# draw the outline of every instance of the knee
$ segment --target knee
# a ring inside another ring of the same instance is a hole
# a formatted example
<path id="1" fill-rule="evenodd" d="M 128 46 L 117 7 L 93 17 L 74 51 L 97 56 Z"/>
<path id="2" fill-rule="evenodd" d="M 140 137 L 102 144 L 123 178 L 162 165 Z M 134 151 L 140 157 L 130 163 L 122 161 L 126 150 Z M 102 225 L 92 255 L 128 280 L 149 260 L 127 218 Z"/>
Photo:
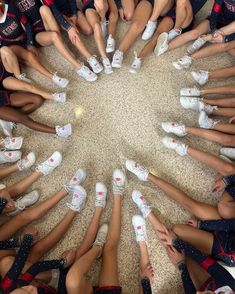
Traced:
<path id="1" fill-rule="evenodd" d="M 131 21 L 133 17 L 134 13 L 135 12 L 129 11 L 125 12 L 127 13 L 123 13 L 125 14 L 125 18 L 127 21 Z"/>
<path id="2" fill-rule="evenodd" d="M 185 0 L 177 0 L 176 2 L 176 6 L 179 7 L 186 7 L 186 5 L 187 1 Z"/>
<path id="3" fill-rule="evenodd" d="M 82 29 L 83 34 L 87 36 L 91 36 L 93 34 L 93 30 L 91 26 L 89 25 L 88 25 Z"/>
<path id="4" fill-rule="evenodd" d="M 219 214 L 223 219 L 229 219 L 234 218 L 234 214 L 232 210 L 233 208 L 233 206 L 231 210 L 231 203 L 229 201 L 227 202 L 220 201 L 217 206 Z"/>
<path id="5" fill-rule="evenodd" d="M 33 99 L 33 104 L 36 105 L 34 106 L 38 108 L 43 104 L 44 100 L 41 96 L 37 95 L 35 95 Z"/>
<path id="6" fill-rule="evenodd" d="M 12 54 L 12 53 L 11 49 L 6 46 L 2 46 L 4 47 L 1 47 L 0 52 L 2 58 L 5 57 L 6 58 L 11 56 Z"/>
<path id="7" fill-rule="evenodd" d="M 233 165 L 227 162 L 224 162 L 223 165 L 223 176 L 227 176 L 235 174 L 235 170 Z"/>
<path id="8" fill-rule="evenodd" d="M 49 7 L 45 5 L 42 5 L 39 9 L 40 15 L 43 16 L 49 14 L 47 13 L 51 13 L 51 11 Z"/>

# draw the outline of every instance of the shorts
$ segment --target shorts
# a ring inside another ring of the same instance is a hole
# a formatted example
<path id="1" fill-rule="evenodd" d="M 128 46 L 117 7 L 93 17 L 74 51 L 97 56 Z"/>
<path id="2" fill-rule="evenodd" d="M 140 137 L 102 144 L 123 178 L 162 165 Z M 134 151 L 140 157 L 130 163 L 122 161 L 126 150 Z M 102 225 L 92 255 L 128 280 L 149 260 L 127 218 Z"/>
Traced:
<path id="1" fill-rule="evenodd" d="M 25 48 L 27 48 L 27 41 L 25 38 L 24 40 L 16 41 L 10 41 L 0 40 L 0 47 L 7 46 L 7 47 L 14 46 L 19 46 Z"/>
<path id="2" fill-rule="evenodd" d="M 82 9 L 82 13 L 83 11 L 84 15 L 87 9 L 92 9 L 96 10 L 94 4 L 94 0 L 93 0 L 89 2 L 84 5 Z M 110 11 L 108 10 L 106 14 L 106 19 L 110 18 L 109 17 Z"/>
<path id="3" fill-rule="evenodd" d="M 234 18 L 233 20 L 229 18 L 228 17 L 223 15 L 223 13 L 222 13 L 220 14 L 219 15 L 217 21 L 216 28 L 219 29 L 229 24 L 233 21 L 235 20 Z M 207 19 L 208 20 L 210 21 L 210 16 L 208 16 Z"/>
<path id="4" fill-rule="evenodd" d="M 1 91 L 0 89 L 0 107 L 9 106 L 11 105 L 11 101 L 10 98 L 11 92 L 9 91 Z"/>
<path id="5" fill-rule="evenodd" d="M 9 77 L 11 77 L 15 76 L 11 73 L 7 72 L 2 63 L 0 63 L 0 91 L 7 91 L 3 85 L 4 78 L 5 79 Z"/>
<path id="6" fill-rule="evenodd" d="M 153 8 L 154 6 L 154 0 L 147 0 L 152 6 Z"/>
<path id="7" fill-rule="evenodd" d="M 118 286 L 103 286 L 101 287 L 93 287 L 94 294 L 121 294 L 122 292 L 122 287 Z"/>
<path id="8" fill-rule="evenodd" d="M 231 266 L 235 266 L 235 234 L 230 232 L 231 233 L 227 232 L 217 231 L 213 233 L 214 237 L 214 241 L 213 243 L 211 255 L 218 260 L 223 261 L 226 265 Z"/>

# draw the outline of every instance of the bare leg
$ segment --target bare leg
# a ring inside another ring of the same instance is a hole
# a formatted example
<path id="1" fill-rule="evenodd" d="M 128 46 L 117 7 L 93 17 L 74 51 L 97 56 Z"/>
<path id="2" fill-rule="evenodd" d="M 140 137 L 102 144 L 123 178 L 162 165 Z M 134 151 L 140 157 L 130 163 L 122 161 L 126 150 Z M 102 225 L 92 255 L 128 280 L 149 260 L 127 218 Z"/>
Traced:
<path id="1" fill-rule="evenodd" d="M 96 207 L 95 210 L 95 212 L 92 219 L 86 232 L 86 234 L 81 244 L 82 245 L 79 245 L 77 250 L 76 253 L 76 259 L 78 259 L 86 253 L 91 248 L 94 241 L 96 237 L 99 226 L 100 220 L 102 215 L 103 209 L 102 207 Z"/>
<path id="2" fill-rule="evenodd" d="M 192 22 L 193 16 L 192 6 L 188 0 L 177 0 L 176 3 L 176 20 L 174 28 L 177 29 L 185 28 L 186 27 Z"/>
<path id="3" fill-rule="evenodd" d="M 110 0 L 108 1 L 109 5 L 109 16 L 108 33 L 110 35 L 115 36 L 117 24 L 118 18 L 118 11 L 115 3 L 114 0 Z"/>
<path id="4" fill-rule="evenodd" d="M 113 195 L 113 208 L 106 241 L 103 251 L 102 263 L 99 281 L 99 286 L 108 286 L 106 285 L 119 286 L 118 267 L 118 248 L 121 230 L 121 215 L 122 197 L 124 196 L 118 195 Z"/>
<path id="5" fill-rule="evenodd" d="M 165 231 L 165 227 L 162 224 L 157 218 L 154 214 L 153 212 L 150 212 L 148 216 L 147 217 L 148 220 L 151 224 L 157 236 L 158 237 L 159 237 L 158 232 L 161 231 Z"/>
<path id="6" fill-rule="evenodd" d="M 182 240 L 189 243 L 199 250 L 203 252 L 204 254 L 209 255 L 211 254 L 214 240 L 214 236 L 212 233 L 195 228 L 188 225 L 178 224 L 173 226 L 173 230 L 176 235 Z"/>
<path id="7" fill-rule="evenodd" d="M 174 1 L 170 0 L 158 1 L 160 0 L 155 0 L 154 6 L 152 14 L 150 18 L 151 22 L 152 21 L 156 22 L 161 15 L 165 15 L 173 6 L 174 5 Z"/>
<path id="8" fill-rule="evenodd" d="M 226 68 L 225 68 L 209 72 L 209 79 L 226 78 L 232 77 L 235 76 L 235 66 L 230 67 Z"/>
<path id="9" fill-rule="evenodd" d="M 169 197 L 177 202 L 181 205 L 187 210 L 194 215 L 200 219 L 219 219 L 221 218 L 218 212 L 217 208 L 211 205 L 197 201 L 193 199 L 185 193 L 179 189 L 165 181 L 155 176 L 150 173 L 147 179 L 159 188 Z M 156 230 L 161 227 L 161 223 L 160 222 L 156 223 Z M 154 216 L 153 213 L 150 217 Z M 150 219 L 151 223 L 153 222 Z"/>
<path id="10" fill-rule="evenodd" d="M 219 94 L 223 95 L 227 94 L 234 95 L 235 93 L 235 87 L 232 85 L 225 85 L 227 86 L 222 86 L 209 88 L 201 90 L 200 93 L 203 97 L 205 95 L 215 94 Z"/>
<path id="11" fill-rule="evenodd" d="M 218 110 L 214 110 L 212 114 L 215 115 L 228 117 L 232 117 L 235 116 L 235 108 L 227 108 L 223 107 L 221 108 L 216 109 Z M 230 133 L 230 130 L 229 132 L 227 131 L 224 132 Z M 216 127 L 215 129 L 217 129 Z M 234 129 L 234 126 L 233 127 Z"/>
<path id="12" fill-rule="evenodd" d="M 36 110 L 43 104 L 44 100 L 40 96 L 33 94 L 21 92 L 17 93 L 18 92 L 14 92 L 14 93 L 10 95 L 11 102 L 11 106 L 18 109 L 23 113 L 25 114 L 29 114 L 35 111 Z"/>
<path id="13" fill-rule="evenodd" d="M 14 165 L 4 167 L 0 167 L 0 179 L 3 179 L 12 174 L 16 172 L 17 170 L 18 172 L 18 168 L 16 164 L 12 164 Z"/>
<path id="14" fill-rule="evenodd" d="M 139 55 L 140 58 L 144 58 L 145 57 L 153 52 L 158 40 L 159 35 L 164 32 L 168 32 L 172 29 L 174 24 L 172 18 L 168 17 L 165 17 L 160 23 L 153 37 L 148 42 L 141 51 Z"/>
<path id="15" fill-rule="evenodd" d="M 201 23 L 194 29 L 179 36 L 170 42 L 169 45 L 168 44 L 170 50 L 173 49 L 178 48 L 188 43 L 188 42 L 196 40 L 199 37 L 204 34 L 209 32 L 210 30 L 209 20 L 205 20 Z"/>
<path id="16" fill-rule="evenodd" d="M 3 84 L 6 89 L 16 91 L 22 91 L 32 93 L 41 96 L 46 99 L 51 100 L 53 99 L 53 95 L 50 93 L 35 86 L 35 85 L 27 83 L 28 82 L 21 81 L 13 77 L 8 77 L 3 80 Z"/>
<path id="17" fill-rule="evenodd" d="M 216 124 L 213 129 L 227 134 L 235 134 L 235 126 L 232 124 L 226 123 L 228 124 L 224 123 L 220 123 L 220 122 Z"/>
<path id="18" fill-rule="evenodd" d="M 61 190 L 51 197 L 35 206 L 24 211 L 14 217 L 0 226 L 0 240 L 4 240 L 8 239 L 13 236 L 16 232 L 33 221 L 37 220 L 44 216 L 51 209 L 61 200 L 67 196 L 67 192 L 65 189 L 61 189 Z"/>
<path id="19" fill-rule="evenodd" d="M 133 17 L 135 9 L 135 1 L 133 0 L 121 0 L 125 18 L 127 21 L 131 21 Z"/>
<path id="20" fill-rule="evenodd" d="M 70 210 L 69 210 L 63 219 L 53 228 L 49 234 L 37 242 L 32 248 L 29 255 L 28 260 L 30 262 L 33 264 L 39 260 L 55 246 L 63 237 L 66 233 L 69 227 L 78 213 L 74 211 Z"/>
<path id="21" fill-rule="evenodd" d="M 3 46 L 2 48 L 1 46 L 0 53 L 2 62 L 5 68 L 8 72 L 13 73 L 15 77 L 20 77 L 18 76 L 22 73 L 21 72 L 18 60 L 16 56 L 13 52 L 9 47 Z"/>
<path id="22" fill-rule="evenodd" d="M 80 11 L 78 11 L 77 16 L 77 25 L 84 35 L 85 34 L 87 36 L 91 35 L 93 32 L 93 31 L 86 18 L 84 14 Z"/>
<path id="23" fill-rule="evenodd" d="M 225 134 L 215 130 L 210 130 L 192 127 L 186 127 L 186 132 L 188 133 L 207 140 L 218 143 L 225 146 L 235 146 L 235 136 L 233 135 L 231 135 Z"/>
<path id="24" fill-rule="evenodd" d="M 229 108 L 234 108 L 235 106 L 235 97 L 232 97 L 228 98 L 219 98 L 208 99 L 204 98 L 203 101 L 204 102 L 207 104 L 211 105 L 215 105 L 220 107 Z"/>
<path id="25" fill-rule="evenodd" d="M 27 65 L 33 68 L 40 73 L 50 79 L 52 79 L 53 75 L 41 64 L 39 59 L 32 53 L 28 51 L 22 47 L 18 46 L 12 46 L 10 47 L 12 50 L 20 60 L 24 61 Z"/>
<path id="26" fill-rule="evenodd" d="M 144 0 L 138 4 L 134 13 L 133 20 L 128 31 L 123 38 L 119 46 L 118 50 L 125 52 L 132 46 L 138 37 L 139 35 L 143 30 L 150 16 L 152 8 L 151 4 L 148 1 Z"/>

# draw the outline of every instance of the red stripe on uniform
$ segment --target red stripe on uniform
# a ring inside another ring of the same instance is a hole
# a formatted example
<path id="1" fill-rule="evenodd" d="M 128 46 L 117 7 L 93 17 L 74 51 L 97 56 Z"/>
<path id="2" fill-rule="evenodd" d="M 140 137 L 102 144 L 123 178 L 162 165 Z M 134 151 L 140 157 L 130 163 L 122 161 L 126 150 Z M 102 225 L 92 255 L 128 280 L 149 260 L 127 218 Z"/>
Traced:
<path id="1" fill-rule="evenodd" d="M 209 267 L 213 265 L 215 262 L 214 260 L 209 257 L 201 263 L 201 266 L 207 271 Z"/>
<path id="2" fill-rule="evenodd" d="M 24 273 L 26 274 L 22 274 L 19 279 L 27 282 L 28 284 L 31 283 L 34 278 L 34 276 L 33 275 L 29 273 Z"/>
<path id="3" fill-rule="evenodd" d="M 21 22 L 24 26 L 27 22 L 27 19 L 25 15 L 23 17 L 22 15 Z"/>
<path id="4" fill-rule="evenodd" d="M 9 278 L 7 277 L 9 276 L 5 276 L 1 282 L 0 285 L 2 289 L 6 291 L 10 289 L 13 284 L 13 281 Z"/>
<path id="5" fill-rule="evenodd" d="M 43 2 L 45 3 L 43 4 L 50 5 L 54 4 L 54 0 L 44 0 Z"/>
<path id="6" fill-rule="evenodd" d="M 219 13 L 221 10 L 222 6 L 216 3 L 215 3 L 213 7 L 213 11 L 216 11 L 214 12 Z"/>

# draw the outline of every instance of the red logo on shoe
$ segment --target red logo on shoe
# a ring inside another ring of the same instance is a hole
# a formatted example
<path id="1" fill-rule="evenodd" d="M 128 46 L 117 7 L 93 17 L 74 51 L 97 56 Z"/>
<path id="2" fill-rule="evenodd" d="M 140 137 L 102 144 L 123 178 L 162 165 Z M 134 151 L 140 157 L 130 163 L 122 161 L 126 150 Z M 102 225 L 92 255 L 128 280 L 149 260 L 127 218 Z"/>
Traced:
<path id="1" fill-rule="evenodd" d="M 98 192 L 98 195 L 101 196 L 103 195 L 103 192 Z"/>
<path id="2" fill-rule="evenodd" d="M 116 181 L 120 181 L 121 179 L 120 178 L 116 178 Z"/>
<path id="3" fill-rule="evenodd" d="M 142 227 L 141 226 L 137 226 L 137 230 L 141 230 Z"/>
<path id="4" fill-rule="evenodd" d="M 50 162 L 54 162 L 54 159 L 52 158 L 50 158 Z"/>
<path id="5" fill-rule="evenodd" d="M 142 194 L 140 197 L 141 200 L 144 200 L 144 196 Z"/>

